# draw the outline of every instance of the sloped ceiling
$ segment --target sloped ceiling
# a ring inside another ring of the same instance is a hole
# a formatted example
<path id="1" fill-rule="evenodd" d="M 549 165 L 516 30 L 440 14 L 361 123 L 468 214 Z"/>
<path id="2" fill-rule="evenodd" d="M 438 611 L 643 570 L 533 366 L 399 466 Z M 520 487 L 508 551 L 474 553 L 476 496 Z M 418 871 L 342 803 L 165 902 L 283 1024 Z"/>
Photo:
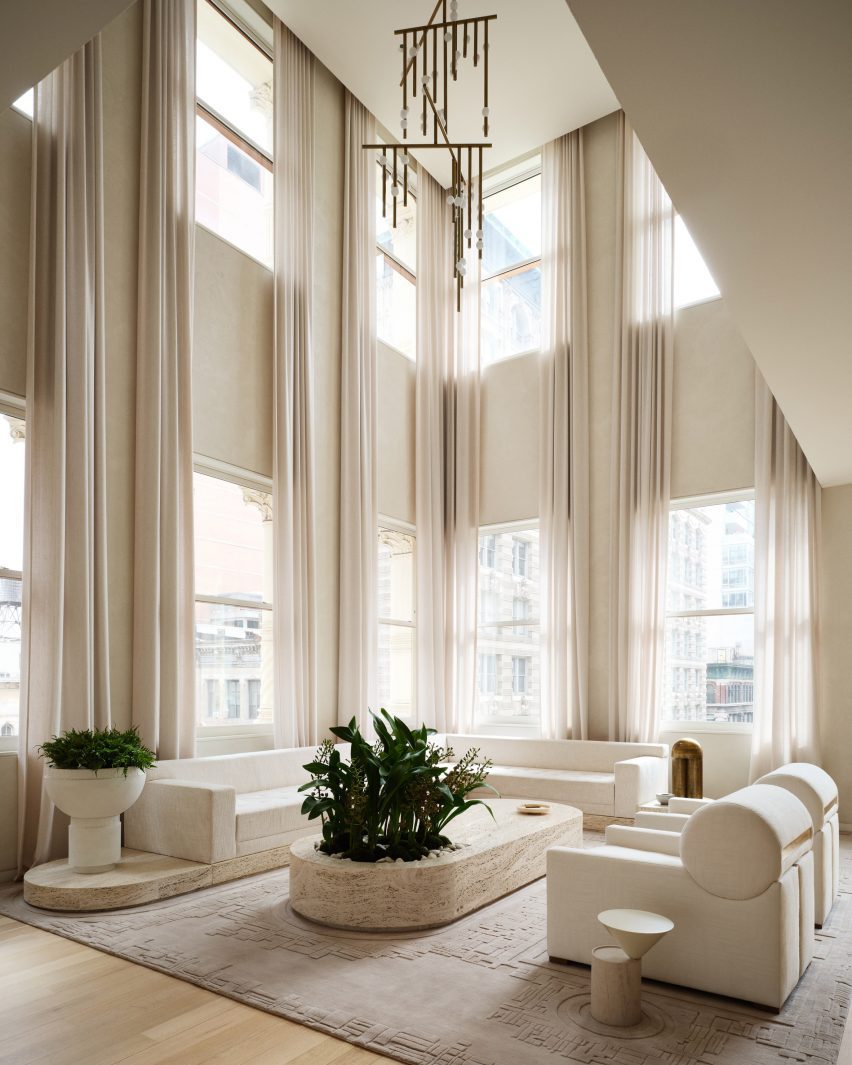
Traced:
<path id="1" fill-rule="evenodd" d="M 0 113 L 95 35 L 120 12 L 131 5 L 132 0 L 9 0 L 3 0 L 0 16 Z"/>
<path id="2" fill-rule="evenodd" d="M 708 264 L 733 317 L 823 485 L 852 483 L 852 3 L 848 0 L 567 0 L 574 16 Z"/>
<path id="3" fill-rule="evenodd" d="M 459 17 L 497 14 L 490 33 L 490 103 L 493 149 L 485 155 L 484 166 L 489 170 L 540 147 L 543 143 L 615 110 L 619 104 L 563 0 L 459 0 Z M 394 29 L 426 23 L 435 0 L 266 0 L 267 4 L 394 136 L 399 134 L 401 60 Z M 450 97 L 450 135 L 456 140 L 481 139 L 481 69 L 461 75 Z M 451 172 L 442 152 L 423 152 L 420 161 L 446 187 Z"/>

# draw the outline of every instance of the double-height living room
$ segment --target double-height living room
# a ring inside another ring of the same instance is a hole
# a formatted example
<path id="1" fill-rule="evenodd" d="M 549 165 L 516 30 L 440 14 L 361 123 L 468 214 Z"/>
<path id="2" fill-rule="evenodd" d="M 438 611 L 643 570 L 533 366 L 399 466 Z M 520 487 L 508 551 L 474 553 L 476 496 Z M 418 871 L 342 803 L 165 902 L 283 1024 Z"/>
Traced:
<path id="1" fill-rule="evenodd" d="M 852 4 L 841 0 L 258 0 L 8 0 L 0 26 L 0 1065 L 367 1065 L 389 1059 L 413 1065 L 851 1065 L 852 967 Z"/>

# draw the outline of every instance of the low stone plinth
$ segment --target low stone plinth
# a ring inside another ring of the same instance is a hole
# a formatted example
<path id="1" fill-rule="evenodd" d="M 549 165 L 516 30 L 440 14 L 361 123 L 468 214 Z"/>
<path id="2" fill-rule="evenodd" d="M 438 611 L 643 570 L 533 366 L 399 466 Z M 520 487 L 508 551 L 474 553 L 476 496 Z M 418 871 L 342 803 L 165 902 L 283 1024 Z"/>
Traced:
<path id="1" fill-rule="evenodd" d="M 331 927 L 369 931 L 395 931 L 425 929 L 445 925 L 545 875 L 547 848 L 556 845 L 582 846 L 583 815 L 578 809 L 553 803 L 548 814 L 532 817 L 517 813 L 518 799 L 492 799 L 488 804 L 494 813 L 495 820 L 480 806 L 452 821 L 447 831 L 457 848 L 417 862 L 360 863 L 330 857 L 315 849 L 320 836 L 305 837 L 291 845 L 290 904 L 301 916 Z"/>

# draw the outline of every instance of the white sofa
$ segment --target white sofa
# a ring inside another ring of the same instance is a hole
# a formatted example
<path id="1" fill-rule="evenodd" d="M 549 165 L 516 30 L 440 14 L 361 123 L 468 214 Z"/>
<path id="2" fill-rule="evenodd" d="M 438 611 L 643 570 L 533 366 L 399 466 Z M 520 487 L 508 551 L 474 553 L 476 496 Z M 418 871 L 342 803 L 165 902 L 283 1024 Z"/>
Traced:
<path id="1" fill-rule="evenodd" d="M 147 781 L 140 798 L 124 815 L 124 840 L 127 847 L 210 864 L 236 862 L 236 874 L 286 862 L 285 847 L 302 836 L 319 831 L 318 821 L 309 822 L 300 812 L 304 796 L 297 788 L 311 778 L 302 766 L 315 758 L 316 746 L 239 754 L 161 761 L 147 772 Z M 268 855 L 265 861 L 255 856 Z"/>
<path id="2" fill-rule="evenodd" d="M 814 950 L 812 823 L 806 807 L 792 794 L 767 785 L 753 785 L 694 812 L 681 834 L 622 826 L 609 827 L 605 846 L 585 850 L 555 846 L 547 852 L 547 943 L 551 959 L 591 964 L 592 949 L 608 940 L 596 914 L 611 908 L 636 908 L 662 913 L 676 925 L 642 961 L 645 977 L 780 1008 L 809 964 Z"/>
<path id="3" fill-rule="evenodd" d="M 536 739 L 449 734 L 443 740 L 458 759 L 470 748 L 478 748 L 482 756 L 494 762 L 487 781 L 504 796 L 546 800 L 569 804 L 588 814 L 632 818 L 640 804 L 651 800 L 667 788 L 669 748 L 664 744 Z"/>

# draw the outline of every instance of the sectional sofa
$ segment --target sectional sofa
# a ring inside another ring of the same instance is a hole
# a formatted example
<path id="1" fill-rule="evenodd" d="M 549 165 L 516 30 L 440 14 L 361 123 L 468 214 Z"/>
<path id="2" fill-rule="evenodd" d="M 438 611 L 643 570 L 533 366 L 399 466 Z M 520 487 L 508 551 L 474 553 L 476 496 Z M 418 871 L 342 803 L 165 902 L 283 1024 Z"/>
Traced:
<path id="1" fill-rule="evenodd" d="M 297 789 L 310 778 L 302 766 L 314 758 L 314 747 L 162 761 L 149 771 L 141 798 L 124 814 L 124 846 L 212 865 L 214 883 L 287 864 L 291 842 L 318 831 L 318 825 L 300 814 L 304 796 Z M 435 738 L 448 744 L 459 758 L 472 746 L 495 763 L 489 779 L 502 795 L 567 803 L 587 813 L 616 817 L 632 817 L 638 805 L 666 788 L 669 749 L 664 745 L 514 739 L 453 735 Z"/>

